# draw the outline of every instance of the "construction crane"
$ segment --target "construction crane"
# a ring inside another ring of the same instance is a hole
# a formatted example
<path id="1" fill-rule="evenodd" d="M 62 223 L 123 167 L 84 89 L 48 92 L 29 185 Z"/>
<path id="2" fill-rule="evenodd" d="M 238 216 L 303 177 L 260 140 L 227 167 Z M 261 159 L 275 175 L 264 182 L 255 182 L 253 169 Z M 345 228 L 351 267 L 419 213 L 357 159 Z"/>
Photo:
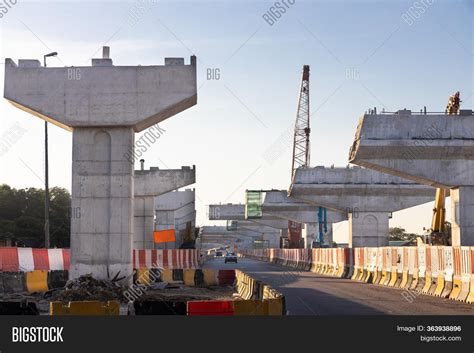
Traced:
<path id="1" fill-rule="evenodd" d="M 303 65 L 302 79 L 299 97 L 296 120 L 294 130 L 294 135 L 293 154 L 291 174 L 291 182 L 293 182 L 296 170 L 301 167 L 309 167 L 310 163 L 310 103 L 309 105 L 310 90 L 309 79 L 310 69 L 309 65 Z M 319 244 L 323 244 L 323 238 L 324 232 L 327 232 L 327 228 L 326 209 L 320 206 L 318 212 L 319 236 Z M 295 222 L 289 221 L 289 232 L 301 229 L 300 225 L 294 224 Z"/>
<path id="2" fill-rule="evenodd" d="M 457 92 L 450 96 L 448 100 L 448 103 L 446 109 L 446 113 L 450 115 L 458 114 L 459 112 L 461 100 L 460 99 L 460 93 L 458 90 Z"/>
<path id="3" fill-rule="evenodd" d="M 293 181 L 296 169 L 300 167 L 308 167 L 310 163 L 310 122 L 309 99 L 309 72 L 310 70 L 309 65 L 304 65 L 298 105 L 297 114 L 294 131 L 293 158 L 292 163 L 291 178 Z"/>
<path id="4" fill-rule="evenodd" d="M 451 245 L 450 232 L 447 228 L 445 203 L 446 193 L 446 189 L 437 187 L 434 205 L 431 228 L 427 229 L 429 239 L 424 242 L 434 245 Z M 446 112 L 449 115 L 455 115 L 459 113 L 461 100 L 460 99 L 460 92 L 458 91 L 449 97 Z"/>

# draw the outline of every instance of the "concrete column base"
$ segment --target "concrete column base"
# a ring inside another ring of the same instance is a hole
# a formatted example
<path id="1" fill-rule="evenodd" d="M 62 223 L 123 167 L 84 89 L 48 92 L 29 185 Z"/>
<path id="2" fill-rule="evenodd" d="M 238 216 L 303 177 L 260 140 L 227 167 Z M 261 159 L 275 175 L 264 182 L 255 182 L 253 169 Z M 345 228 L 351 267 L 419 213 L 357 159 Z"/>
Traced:
<path id="1" fill-rule="evenodd" d="M 349 247 L 374 247 L 387 246 L 388 244 L 389 228 L 389 216 L 388 212 L 355 212 L 349 214 Z"/>
<path id="2" fill-rule="evenodd" d="M 113 128 L 73 128 L 72 178 L 72 209 L 80 211 L 81 217 L 76 217 L 71 220 L 71 260 L 69 276 L 73 279 L 85 274 L 91 274 L 98 279 L 110 279 L 119 273 L 119 277 L 128 276 L 128 280 L 125 284 L 131 284 L 132 264 L 133 194 L 133 166 L 124 156 L 133 148 L 134 134 L 132 127 L 117 127 Z"/>
<path id="3" fill-rule="evenodd" d="M 274 231 L 276 232 L 268 232 L 264 233 L 262 237 L 264 241 L 268 241 L 268 247 L 271 248 L 279 248 L 280 242 L 280 232 L 277 230 Z"/>
<path id="4" fill-rule="evenodd" d="M 451 216 L 452 238 L 452 246 L 474 246 L 474 186 L 461 186 L 450 190 L 451 204 Z"/>
<path id="5" fill-rule="evenodd" d="M 333 241 L 333 225 L 332 223 L 328 223 L 327 226 L 327 231 L 324 235 L 324 244 L 326 244 L 330 247 L 332 247 Z"/>
<path id="6" fill-rule="evenodd" d="M 319 223 L 305 223 L 302 231 L 302 235 L 305 243 L 305 248 L 312 248 L 313 242 L 317 242 L 319 239 Z M 333 240 L 333 230 L 332 223 L 327 223 L 327 232 L 323 236 L 323 244 L 331 247 Z"/>
<path id="7" fill-rule="evenodd" d="M 303 228 L 302 231 L 302 236 L 304 240 L 304 242 L 305 248 L 311 248 L 314 241 L 316 241 L 318 228 L 316 223 L 305 223 Z"/>

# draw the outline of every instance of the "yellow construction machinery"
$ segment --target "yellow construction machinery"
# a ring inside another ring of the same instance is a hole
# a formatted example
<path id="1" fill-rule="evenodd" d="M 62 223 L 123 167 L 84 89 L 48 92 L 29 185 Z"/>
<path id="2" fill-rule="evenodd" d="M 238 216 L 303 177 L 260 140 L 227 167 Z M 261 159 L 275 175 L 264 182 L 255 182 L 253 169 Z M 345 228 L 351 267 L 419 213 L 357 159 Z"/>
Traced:
<path id="1" fill-rule="evenodd" d="M 433 245 L 451 245 L 451 234 L 450 223 L 445 220 L 446 212 L 445 207 L 446 189 L 441 188 L 437 188 L 433 213 L 431 228 L 425 229 L 429 233 L 424 242 Z M 450 115 L 455 115 L 459 113 L 461 100 L 460 99 L 460 92 L 458 91 L 449 97 L 446 109 L 446 113 Z"/>

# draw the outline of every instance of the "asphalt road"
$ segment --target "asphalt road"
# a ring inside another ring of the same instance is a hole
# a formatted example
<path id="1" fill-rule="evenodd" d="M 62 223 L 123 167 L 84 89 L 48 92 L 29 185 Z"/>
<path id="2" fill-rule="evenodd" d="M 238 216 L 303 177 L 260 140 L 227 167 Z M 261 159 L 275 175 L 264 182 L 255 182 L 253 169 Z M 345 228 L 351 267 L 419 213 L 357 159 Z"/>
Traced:
<path id="1" fill-rule="evenodd" d="M 348 279 L 342 279 L 319 275 L 311 272 L 294 270 L 277 265 L 245 258 L 240 258 L 237 264 L 231 263 L 225 264 L 223 258 L 215 258 L 206 262 L 203 267 L 217 269 L 240 269 L 267 283 L 285 295 L 288 315 L 466 315 L 474 315 L 474 305 L 452 301 L 452 300 L 419 294 L 415 291 L 415 298 L 410 302 L 402 296 L 403 290 L 353 281 Z"/>

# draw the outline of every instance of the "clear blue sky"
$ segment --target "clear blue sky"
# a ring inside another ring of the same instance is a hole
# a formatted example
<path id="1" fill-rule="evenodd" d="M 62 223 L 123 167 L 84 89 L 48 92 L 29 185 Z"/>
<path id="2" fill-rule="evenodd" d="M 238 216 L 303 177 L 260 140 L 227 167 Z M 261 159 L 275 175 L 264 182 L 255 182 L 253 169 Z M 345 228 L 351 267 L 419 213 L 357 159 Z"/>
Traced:
<path id="1" fill-rule="evenodd" d="M 242 202 L 246 188 L 288 188 L 291 158 L 290 144 L 283 141 L 294 123 L 302 64 L 311 65 L 312 165 L 345 165 L 359 117 L 370 107 L 389 110 L 404 108 L 418 110 L 425 106 L 431 111 L 443 111 L 450 93 L 460 89 L 464 107 L 471 108 L 473 91 L 473 1 L 416 1 L 296 1 L 272 27 L 261 18 L 274 2 L 266 1 L 140 1 L 147 9 L 134 22 L 130 16 L 137 2 L 19 1 L 0 20 L 1 57 L 41 59 L 49 50 L 59 52 L 59 57 L 50 59 L 49 66 L 90 65 L 91 56 L 99 57 L 102 45 L 111 45 L 111 55 L 116 65 L 162 64 L 165 57 L 185 57 L 187 63 L 191 54 L 198 56 L 198 105 L 160 124 L 167 132 L 145 155 L 146 164 L 172 168 L 195 164 L 197 168 L 197 196 L 198 224 L 206 222 L 206 204 L 220 202 Z M 0 105 L 1 119 L 0 139 L 17 123 L 26 131 L 7 152 L 0 156 L 0 181 L 17 187 L 42 186 L 43 164 L 43 123 L 37 118 L 33 118 L 2 101 Z M 71 172 L 71 133 L 51 126 L 50 184 L 70 188 Z M 431 204 L 399 213 L 391 221 L 391 225 L 401 225 L 412 231 L 419 231 L 430 222 Z M 401 18 L 416 3 L 425 11 L 410 25 Z M 206 81 L 206 68 L 220 68 L 221 80 Z M 276 153 L 276 159 L 265 158 L 266 153 Z"/>

